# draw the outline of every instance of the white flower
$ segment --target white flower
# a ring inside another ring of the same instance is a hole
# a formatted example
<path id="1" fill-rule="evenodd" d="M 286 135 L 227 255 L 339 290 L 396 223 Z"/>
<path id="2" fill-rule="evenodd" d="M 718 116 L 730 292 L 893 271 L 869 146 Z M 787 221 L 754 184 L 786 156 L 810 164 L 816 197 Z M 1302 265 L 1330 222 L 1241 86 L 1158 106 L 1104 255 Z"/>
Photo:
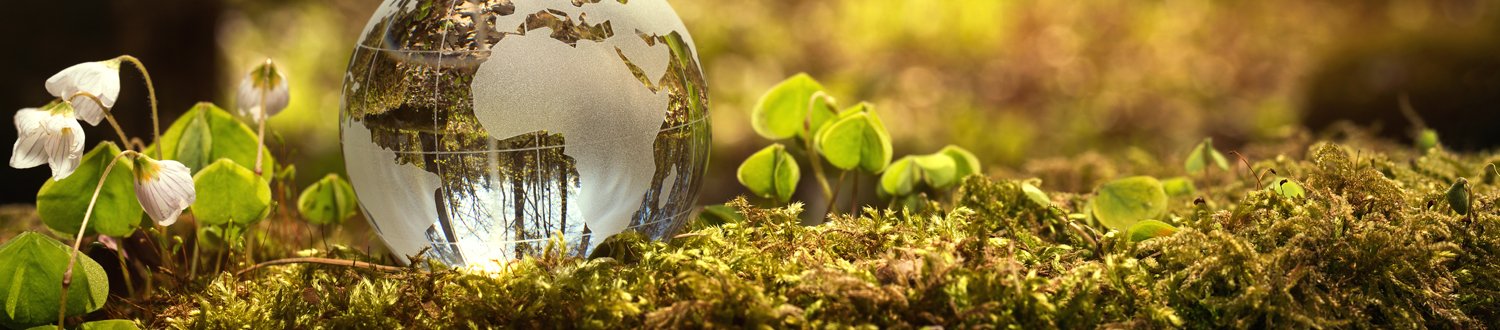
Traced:
<path id="1" fill-rule="evenodd" d="M 81 127 L 75 118 L 71 107 L 67 103 L 55 102 L 40 109 L 26 108 L 17 112 L 14 119 L 18 137 L 14 145 L 10 164 L 13 168 L 22 169 L 34 167 L 43 164 L 49 164 L 53 173 L 53 180 L 60 180 L 70 175 L 79 165 L 85 138 Z"/>
<path id="2" fill-rule="evenodd" d="M 175 223 L 182 211 L 194 203 L 196 196 L 195 188 L 189 169 L 179 162 L 171 160 L 157 161 L 146 156 L 138 154 L 135 159 L 135 188 L 140 205 L 153 220 L 164 227 Z"/>
<path id="3" fill-rule="evenodd" d="M 237 96 L 238 112 L 240 116 L 258 122 L 278 113 L 287 107 L 289 99 L 288 83 L 270 60 L 249 72 L 241 82 Z"/>
<path id="4" fill-rule="evenodd" d="M 120 91 L 120 80 L 119 75 L 120 59 L 82 63 L 67 68 L 47 79 L 45 85 L 47 91 L 54 96 L 60 98 L 71 98 L 66 101 L 72 103 L 78 117 L 92 125 L 96 125 L 103 119 L 105 109 L 110 108 L 114 105 Z M 86 92 L 97 97 L 102 106 L 90 98 L 83 96 L 74 96 L 80 92 Z"/>

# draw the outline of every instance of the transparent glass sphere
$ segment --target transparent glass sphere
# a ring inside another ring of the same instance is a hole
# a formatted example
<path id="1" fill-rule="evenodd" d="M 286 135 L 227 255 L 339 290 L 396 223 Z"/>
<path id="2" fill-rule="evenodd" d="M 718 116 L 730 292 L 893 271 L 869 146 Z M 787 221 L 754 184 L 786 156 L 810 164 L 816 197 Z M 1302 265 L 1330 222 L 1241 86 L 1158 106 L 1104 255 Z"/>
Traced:
<path id="1" fill-rule="evenodd" d="M 665 0 L 536 0 L 442 1 L 386 0 L 365 26 L 344 78 L 340 137 L 348 173 L 368 220 L 395 255 L 421 255 L 450 265 L 489 268 L 522 256 L 539 254 L 555 238 L 564 243 L 572 254 L 585 255 L 610 235 L 633 229 L 658 240 L 674 233 L 691 214 L 710 149 L 707 91 L 692 41 L 683 24 Z"/>

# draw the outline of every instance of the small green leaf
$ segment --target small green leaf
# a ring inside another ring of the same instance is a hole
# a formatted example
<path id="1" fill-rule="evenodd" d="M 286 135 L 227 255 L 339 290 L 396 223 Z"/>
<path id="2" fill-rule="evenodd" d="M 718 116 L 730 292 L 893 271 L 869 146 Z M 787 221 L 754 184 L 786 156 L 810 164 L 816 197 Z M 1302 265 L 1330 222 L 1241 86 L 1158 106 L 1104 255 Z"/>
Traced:
<path id="1" fill-rule="evenodd" d="M 912 157 L 913 164 L 921 170 L 922 181 L 927 183 L 929 187 L 940 189 L 947 188 L 956 182 L 957 166 L 952 158 L 946 155 L 939 153 Z"/>
<path id="2" fill-rule="evenodd" d="M 1139 220 L 1154 218 L 1165 212 L 1168 200 L 1162 184 L 1156 179 L 1148 176 L 1136 176 L 1113 181 L 1100 187 L 1092 208 L 1095 215 L 1100 222 L 1110 228 L 1118 230 L 1124 230 Z"/>
<path id="3" fill-rule="evenodd" d="M 1437 147 L 1440 143 L 1438 134 L 1435 130 L 1429 129 L 1423 129 L 1418 135 L 1415 142 L 1419 150 L 1428 150 Z"/>
<path id="4" fill-rule="evenodd" d="M 891 162 L 892 156 L 891 140 L 884 125 L 865 102 L 843 112 L 838 120 L 818 132 L 815 143 L 818 151 L 831 165 L 844 170 L 852 170 L 857 168 L 869 173 L 880 173 Z"/>
<path id="5" fill-rule="evenodd" d="M 700 228 L 705 228 L 713 226 L 718 226 L 729 223 L 738 223 L 744 221 L 744 216 L 733 208 L 722 204 L 710 205 L 705 206 L 699 216 Z"/>
<path id="6" fill-rule="evenodd" d="M 777 143 L 760 150 L 745 160 L 738 169 L 737 177 L 741 184 L 750 189 L 753 194 L 767 198 L 773 198 L 780 202 L 785 202 L 789 200 L 795 191 L 796 185 L 800 179 L 800 170 L 794 158 L 787 152 L 782 144 Z"/>
<path id="7" fill-rule="evenodd" d="M 133 321 L 117 319 L 115 320 L 104 320 L 87 322 L 79 325 L 78 329 L 83 330 L 137 330 L 139 329 Z M 28 328 L 25 330 L 45 330 L 58 329 L 55 324 L 50 324 Z"/>
<path id="8" fill-rule="evenodd" d="M 230 113 L 210 103 L 205 102 L 196 105 L 181 116 L 163 132 L 158 145 L 154 145 L 147 149 L 147 154 L 155 156 L 155 149 L 162 146 L 162 159 L 178 160 L 191 169 L 195 174 L 213 161 L 224 157 L 248 166 L 255 164 L 257 146 L 259 142 L 254 129 L 237 119 Z M 274 159 L 269 150 L 262 150 L 264 173 L 276 173 Z M 203 140 L 204 136 L 208 136 L 208 141 Z"/>
<path id="9" fill-rule="evenodd" d="M 1470 208 L 1470 204 L 1467 179 L 1460 177 L 1455 181 L 1446 194 L 1451 208 L 1460 215 L 1468 215 Z"/>
<path id="10" fill-rule="evenodd" d="M 804 123 L 807 119 L 807 110 L 814 94 L 823 90 L 823 86 L 805 73 L 799 73 L 777 84 L 760 97 L 753 109 L 751 121 L 752 128 L 761 136 L 774 140 L 789 138 L 801 135 L 805 136 L 808 129 L 804 127 Z M 815 122 L 818 117 L 814 116 Z"/>
<path id="11" fill-rule="evenodd" d="M 1043 207 L 1050 207 L 1052 203 L 1050 199 L 1045 192 L 1028 182 L 1022 182 L 1020 187 L 1029 200 Z"/>
<path id="12" fill-rule="evenodd" d="M 957 166 L 955 176 L 960 180 L 974 174 L 982 174 L 982 168 L 977 157 L 966 149 L 952 145 L 947 145 L 938 152 L 952 158 Z"/>
<path id="13" fill-rule="evenodd" d="M 1226 158 L 1218 151 L 1213 147 L 1212 138 L 1206 138 L 1198 144 L 1188 156 L 1185 163 L 1185 169 L 1190 173 L 1195 173 L 1202 172 L 1207 166 L 1210 158 L 1216 166 L 1227 171 L 1229 167 Z"/>
<path id="14" fill-rule="evenodd" d="M 270 191 L 269 184 L 263 177 L 257 176 L 250 170 L 226 158 L 221 158 L 198 172 L 194 177 L 194 185 L 198 196 L 191 207 L 192 212 L 197 219 L 208 225 L 220 225 L 231 224 L 246 225 L 262 219 L 268 215 L 270 210 Z"/>
<path id="15" fill-rule="evenodd" d="M 909 195 L 915 189 L 916 183 L 921 177 L 920 168 L 913 166 L 913 157 L 907 156 L 892 163 L 880 177 L 880 184 L 881 192 L 889 196 L 896 197 Z"/>
<path id="16" fill-rule="evenodd" d="M 1306 192 L 1297 182 L 1284 178 L 1278 178 L 1272 181 L 1272 185 L 1265 189 L 1271 190 L 1287 198 L 1301 198 L 1305 196 Z"/>
<path id="17" fill-rule="evenodd" d="M 354 216 L 358 206 L 352 186 L 336 174 L 329 174 L 322 179 L 303 190 L 298 200 L 298 210 L 308 222 L 320 225 L 336 225 Z"/>
<path id="18" fill-rule="evenodd" d="M 1164 180 L 1162 182 L 1164 190 L 1169 197 L 1180 197 L 1189 196 L 1195 194 L 1196 190 L 1194 185 L 1190 179 L 1186 177 L 1176 177 Z"/>
<path id="19" fill-rule="evenodd" d="M 62 180 L 45 182 L 37 194 L 37 212 L 43 223 L 53 230 L 71 234 L 77 233 L 99 180 L 104 170 L 121 152 L 112 142 L 102 142 L 82 157 L 78 167 L 73 174 Z M 112 169 L 101 190 L 86 234 L 93 233 L 118 237 L 128 236 L 138 228 L 143 212 L 136 195 L 131 161 L 122 160 Z"/>
<path id="20" fill-rule="evenodd" d="M 1137 222 L 1129 227 L 1127 231 L 1127 235 L 1132 242 L 1138 242 L 1152 238 L 1169 236 L 1175 233 L 1178 229 L 1164 222 L 1156 220 L 1146 219 Z"/>
<path id="21" fill-rule="evenodd" d="M 23 328 L 56 322 L 60 305 L 61 285 L 72 249 L 55 240 L 33 232 L 24 232 L 0 246 L 0 325 L 10 328 Z M 108 279 L 102 267 L 87 256 L 80 254 L 75 264 L 74 274 L 68 293 L 65 314 L 71 316 L 85 314 L 99 309 L 104 305 L 108 294 Z"/>

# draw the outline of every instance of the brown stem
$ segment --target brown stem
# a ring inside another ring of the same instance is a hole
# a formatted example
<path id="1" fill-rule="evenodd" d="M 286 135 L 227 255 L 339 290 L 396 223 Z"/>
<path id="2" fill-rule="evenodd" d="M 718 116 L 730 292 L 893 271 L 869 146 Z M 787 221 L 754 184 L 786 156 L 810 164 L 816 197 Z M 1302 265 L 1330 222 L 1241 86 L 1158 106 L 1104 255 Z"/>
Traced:
<path id="1" fill-rule="evenodd" d="M 133 56 L 129 55 L 121 55 L 118 59 L 132 63 L 142 75 L 147 87 L 152 112 L 153 134 L 154 142 L 160 142 L 160 124 L 157 98 L 153 83 L 148 71 L 142 62 Z M 163 147 L 159 145 L 156 151 L 158 159 L 164 159 L 162 152 Z"/>
<path id="2" fill-rule="evenodd" d="M 79 91 L 68 98 L 69 102 L 74 98 L 81 96 L 88 98 L 101 108 L 106 119 L 116 132 L 123 147 L 129 149 L 131 146 L 129 139 L 121 127 L 112 115 L 110 108 L 104 105 L 101 99 L 89 92 Z"/>
<path id="3" fill-rule="evenodd" d="M 91 198 L 72 247 L 73 249 L 63 276 L 60 299 L 60 305 L 58 315 L 58 327 L 63 329 L 66 313 L 66 301 L 68 292 L 72 279 L 72 273 L 76 263 L 80 250 L 81 242 L 100 193 L 105 182 L 117 162 L 120 158 L 136 154 L 132 151 L 127 150 L 112 158 L 102 173 Z"/>
<path id="4" fill-rule="evenodd" d="M 117 247 L 116 253 L 123 279 L 126 285 L 127 291 L 129 297 L 134 297 L 136 292 L 130 274 L 126 260 L 124 256 L 124 244 L 117 244 L 116 249 Z"/>
<path id="5" fill-rule="evenodd" d="M 310 264 L 319 264 L 360 268 L 366 268 L 386 272 L 398 272 L 403 270 L 404 268 L 369 263 L 360 261 L 313 257 L 300 257 L 298 258 L 291 258 L 272 260 L 256 264 L 250 267 L 236 273 L 237 277 L 261 268 L 270 266 L 301 263 Z"/>

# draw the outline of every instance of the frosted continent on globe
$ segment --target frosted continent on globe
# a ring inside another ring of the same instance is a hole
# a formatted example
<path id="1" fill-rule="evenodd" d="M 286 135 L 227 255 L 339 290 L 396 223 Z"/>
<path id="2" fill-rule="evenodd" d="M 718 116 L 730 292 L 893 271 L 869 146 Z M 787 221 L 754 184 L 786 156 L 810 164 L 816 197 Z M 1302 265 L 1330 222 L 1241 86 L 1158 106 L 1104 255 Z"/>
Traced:
<path id="1" fill-rule="evenodd" d="M 659 239 L 675 231 L 691 210 L 708 156 L 707 92 L 691 40 L 678 16 L 664 0 L 486 1 L 386 1 L 373 15 L 355 49 L 345 79 L 341 128 L 346 167 L 368 219 L 394 254 L 427 256 L 450 265 L 490 268 L 520 256 L 538 253 L 557 234 L 573 254 L 587 254 L 607 236 L 633 229 Z"/>

